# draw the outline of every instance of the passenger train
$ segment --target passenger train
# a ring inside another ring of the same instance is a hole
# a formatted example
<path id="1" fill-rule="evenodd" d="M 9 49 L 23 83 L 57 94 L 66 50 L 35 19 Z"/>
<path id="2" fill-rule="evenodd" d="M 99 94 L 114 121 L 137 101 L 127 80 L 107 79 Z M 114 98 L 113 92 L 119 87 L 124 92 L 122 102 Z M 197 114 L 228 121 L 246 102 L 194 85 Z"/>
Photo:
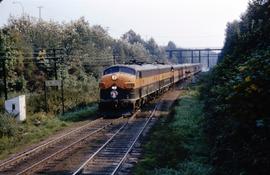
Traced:
<path id="1" fill-rule="evenodd" d="M 144 64 L 140 65 L 136 64 L 128 65 L 120 64 L 109 67 L 103 71 L 103 75 L 99 83 L 100 91 L 99 113 L 104 116 L 109 116 L 130 115 L 134 112 L 149 100 L 154 98 L 166 91 L 172 86 L 176 83 L 197 73 L 201 71 L 202 67 L 201 64 L 180 64 L 174 65 Z"/>

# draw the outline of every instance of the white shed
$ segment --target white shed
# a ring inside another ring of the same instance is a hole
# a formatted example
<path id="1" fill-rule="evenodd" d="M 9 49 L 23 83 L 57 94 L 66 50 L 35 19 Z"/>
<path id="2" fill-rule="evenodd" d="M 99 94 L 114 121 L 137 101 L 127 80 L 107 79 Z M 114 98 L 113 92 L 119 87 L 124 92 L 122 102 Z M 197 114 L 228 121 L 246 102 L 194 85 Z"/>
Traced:
<path id="1" fill-rule="evenodd" d="M 26 120 L 26 108 L 25 95 L 20 95 L 22 96 L 15 97 L 11 99 L 5 101 L 5 110 L 9 113 L 15 115 L 17 120 L 19 121 L 23 121 Z"/>

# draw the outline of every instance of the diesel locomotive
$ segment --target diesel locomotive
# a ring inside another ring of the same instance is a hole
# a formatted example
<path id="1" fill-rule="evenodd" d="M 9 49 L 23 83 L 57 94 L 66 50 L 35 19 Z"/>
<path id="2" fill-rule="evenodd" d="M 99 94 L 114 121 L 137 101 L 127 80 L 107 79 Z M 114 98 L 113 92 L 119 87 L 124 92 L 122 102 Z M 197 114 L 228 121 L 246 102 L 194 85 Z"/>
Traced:
<path id="1" fill-rule="evenodd" d="M 201 71 L 201 64 L 181 64 L 173 65 L 145 64 L 139 65 L 135 64 L 131 65 L 120 64 L 109 67 L 103 71 L 103 75 L 101 79 L 99 84 L 100 90 L 100 95 L 99 110 L 100 114 L 105 116 L 122 115 L 129 115 L 133 113 L 145 103 L 149 100 L 159 95 L 169 89 L 173 85 L 181 80 L 189 77 Z"/>

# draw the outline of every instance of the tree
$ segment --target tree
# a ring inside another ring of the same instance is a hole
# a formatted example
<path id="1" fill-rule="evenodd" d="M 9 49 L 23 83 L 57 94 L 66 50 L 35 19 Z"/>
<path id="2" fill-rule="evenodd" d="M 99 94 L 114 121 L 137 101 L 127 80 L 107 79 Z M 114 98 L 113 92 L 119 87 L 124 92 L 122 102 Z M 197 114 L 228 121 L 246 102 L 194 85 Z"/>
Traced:
<path id="1" fill-rule="evenodd" d="M 171 41 L 169 41 L 166 47 L 166 49 L 176 49 L 177 47 L 175 43 Z"/>
<path id="2" fill-rule="evenodd" d="M 120 38 L 123 40 L 130 43 L 131 44 L 139 43 L 144 44 L 145 42 L 141 37 L 138 33 L 137 35 L 132 29 L 127 32 L 128 33 L 122 34 L 124 35 Z"/>
<path id="3" fill-rule="evenodd" d="M 233 174 L 231 175 L 242 174 L 250 175 L 257 174 L 264 175 L 269 174 L 270 160 L 270 153 L 268 148 L 270 145 L 270 128 L 269 121 L 270 111 L 269 106 L 270 100 L 270 71 L 270 54 L 269 29 L 270 25 L 269 18 L 269 1 L 254 0 L 250 3 L 246 13 L 242 16 L 240 21 L 235 21 L 227 25 L 225 45 L 224 46 L 224 57 L 212 71 L 203 89 L 202 93 L 205 105 L 205 131 L 208 136 L 211 147 L 211 161 L 216 168 L 214 174 Z"/>

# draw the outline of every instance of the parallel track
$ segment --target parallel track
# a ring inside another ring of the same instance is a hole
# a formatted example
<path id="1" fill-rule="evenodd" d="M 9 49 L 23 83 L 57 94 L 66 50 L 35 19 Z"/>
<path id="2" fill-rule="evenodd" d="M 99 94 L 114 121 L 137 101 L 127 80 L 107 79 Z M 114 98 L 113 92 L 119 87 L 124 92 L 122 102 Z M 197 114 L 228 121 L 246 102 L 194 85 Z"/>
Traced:
<path id="1" fill-rule="evenodd" d="M 131 120 L 120 128 L 117 132 L 110 137 L 105 144 L 104 144 L 93 154 L 73 173 L 73 175 L 84 174 L 93 174 L 108 175 L 106 174 L 112 175 L 116 174 L 132 149 L 151 120 L 156 110 L 157 106 L 156 106 L 149 116 L 145 118 L 138 118 Z"/>
<path id="2" fill-rule="evenodd" d="M 151 113 L 150 117 L 146 118 L 135 118 L 138 112 L 134 114 L 131 118 L 127 119 L 120 118 L 116 119 L 110 119 L 106 120 L 98 119 L 65 134 L 48 142 L 21 154 L 0 164 L 0 174 L 6 174 L 4 175 L 15 174 L 19 175 L 24 174 L 52 174 L 56 173 L 63 174 L 75 174 L 96 172 L 99 174 L 115 174 L 121 166 L 137 141 L 145 128 L 151 120 L 156 108 Z M 79 169 L 73 166 L 68 166 L 63 168 L 62 162 L 68 160 L 78 167 L 81 165 Z M 78 158 L 75 161 L 71 159 L 76 157 L 76 153 Z M 87 155 L 85 155 L 85 150 L 87 150 Z M 101 166 L 105 169 L 101 171 Z M 61 169 L 67 170 L 69 171 L 61 171 Z M 90 158 L 85 157 L 88 155 Z"/>
<path id="3" fill-rule="evenodd" d="M 52 159 L 73 149 L 77 145 L 83 142 L 92 136 L 101 131 L 106 127 L 111 125 L 113 120 L 106 120 L 98 119 L 93 121 L 63 135 L 46 143 L 39 146 L 21 154 L 15 157 L 0 164 L 0 174 L 31 174 L 41 167 L 48 161 Z"/>

